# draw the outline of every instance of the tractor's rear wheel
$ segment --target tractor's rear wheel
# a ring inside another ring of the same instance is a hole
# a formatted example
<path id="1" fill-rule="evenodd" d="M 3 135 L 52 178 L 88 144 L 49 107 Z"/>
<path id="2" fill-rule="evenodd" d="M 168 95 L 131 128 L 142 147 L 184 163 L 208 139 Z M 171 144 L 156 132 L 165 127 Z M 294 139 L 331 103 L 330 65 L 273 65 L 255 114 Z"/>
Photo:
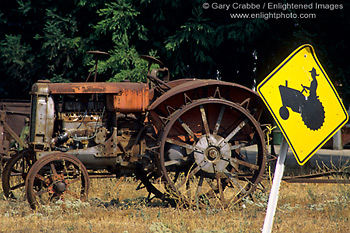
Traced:
<path id="1" fill-rule="evenodd" d="M 206 205 L 225 207 L 236 204 L 255 190 L 262 177 L 265 167 L 265 160 L 266 152 L 264 136 L 259 124 L 250 112 L 240 105 L 226 100 L 214 98 L 206 98 L 193 101 L 171 114 L 160 136 L 159 161 L 160 167 L 166 186 L 165 191 L 183 204 L 201 206 Z M 246 153 L 248 148 L 252 149 L 252 153 Z"/>

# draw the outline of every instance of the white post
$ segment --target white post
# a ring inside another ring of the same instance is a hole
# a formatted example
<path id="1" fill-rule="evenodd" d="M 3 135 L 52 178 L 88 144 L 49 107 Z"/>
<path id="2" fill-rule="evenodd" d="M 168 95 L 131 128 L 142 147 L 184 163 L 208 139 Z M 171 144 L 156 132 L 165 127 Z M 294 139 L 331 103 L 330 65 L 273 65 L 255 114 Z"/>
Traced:
<path id="1" fill-rule="evenodd" d="M 336 150 L 340 150 L 344 149 L 342 147 L 341 129 L 339 129 L 335 134 L 333 137 L 333 149 Z"/>
<path id="2" fill-rule="evenodd" d="M 268 203 L 265 219 L 262 232 L 265 233 L 270 233 L 272 229 L 274 217 L 278 199 L 278 194 L 280 185 L 284 170 L 284 165 L 288 149 L 288 144 L 284 137 L 282 139 L 279 155 L 275 169 L 272 187 L 271 190 Z"/>

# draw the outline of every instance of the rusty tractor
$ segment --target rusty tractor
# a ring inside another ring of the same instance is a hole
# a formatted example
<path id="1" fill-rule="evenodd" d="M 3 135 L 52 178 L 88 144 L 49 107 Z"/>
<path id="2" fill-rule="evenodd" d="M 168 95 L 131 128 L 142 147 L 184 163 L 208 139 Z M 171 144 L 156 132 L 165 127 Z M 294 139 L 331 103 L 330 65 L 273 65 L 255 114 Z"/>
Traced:
<path id="1" fill-rule="evenodd" d="M 6 165 L 2 176 L 4 193 L 7 198 L 19 199 L 25 197 L 33 209 L 60 200 L 87 200 L 91 178 L 112 175 L 117 177 L 136 176 L 153 197 L 180 201 L 185 204 L 230 206 L 239 202 L 257 188 L 265 169 L 265 158 L 267 153 L 264 136 L 259 121 L 263 107 L 261 100 L 257 93 L 241 85 L 215 80 L 185 79 L 166 81 L 169 76 L 169 72 L 158 59 L 148 56 L 141 57 L 149 62 L 147 83 L 133 83 L 129 82 L 111 83 L 94 82 L 74 83 L 51 83 L 47 81 L 39 81 L 33 85 L 31 94 L 30 136 L 27 148 L 14 155 Z M 256 154 L 255 158 L 249 158 L 240 152 L 248 147 L 255 147 Z M 150 71 L 151 63 L 159 64 L 162 68 Z M 163 74 L 164 79 L 159 78 Z"/>

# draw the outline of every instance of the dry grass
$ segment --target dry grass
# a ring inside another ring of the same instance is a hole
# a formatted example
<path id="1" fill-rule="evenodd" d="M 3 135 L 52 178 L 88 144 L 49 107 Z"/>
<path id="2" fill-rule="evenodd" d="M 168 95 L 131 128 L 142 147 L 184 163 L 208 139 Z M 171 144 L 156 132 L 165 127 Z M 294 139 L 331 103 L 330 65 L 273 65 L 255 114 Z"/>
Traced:
<path id="1" fill-rule="evenodd" d="M 117 187 L 117 179 L 92 180 L 92 186 L 88 203 L 66 203 L 66 209 L 59 206 L 48 206 L 36 211 L 31 210 L 27 202 L 11 202 L 4 200 L 0 200 L 0 232 L 126 232 L 130 233 L 137 232 L 192 232 L 196 233 L 251 232 L 259 232 L 263 225 L 268 197 L 268 193 L 257 191 L 254 195 L 254 202 L 248 199 L 239 206 L 229 209 L 179 209 L 163 205 L 160 201 L 154 200 L 150 203 L 146 202 L 147 193 L 145 189 L 135 192 L 138 182 L 128 178 Z M 282 181 L 277 211 L 274 224 L 273 232 L 350 232 L 349 218 L 350 214 L 350 186 L 338 184 L 289 184 Z M 269 191 L 269 182 L 265 181 L 264 184 Z"/>

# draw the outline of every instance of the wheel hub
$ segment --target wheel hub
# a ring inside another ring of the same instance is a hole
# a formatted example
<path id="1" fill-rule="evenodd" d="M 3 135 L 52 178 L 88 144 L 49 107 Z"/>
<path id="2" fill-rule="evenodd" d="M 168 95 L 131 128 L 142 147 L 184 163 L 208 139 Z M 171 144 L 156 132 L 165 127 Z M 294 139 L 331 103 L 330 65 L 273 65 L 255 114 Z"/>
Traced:
<path id="1" fill-rule="evenodd" d="M 63 193 L 66 189 L 66 184 L 64 182 L 60 181 L 58 182 L 54 185 L 55 192 L 56 191 L 58 193 Z"/>
<path id="2" fill-rule="evenodd" d="M 221 143 L 220 148 L 218 145 L 224 138 L 218 135 L 214 135 L 210 134 L 209 136 L 205 135 L 201 136 L 196 144 L 196 147 L 202 149 L 205 153 L 197 152 L 199 151 L 194 152 L 195 161 L 198 166 L 204 171 L 209 173 L 213 173 L 217 172 L 224 171 L 229 163 L 231 155 L 230 144 L 228 143 Z"/>
<path id="3" fill-rule="evenodd" d="M 215 147 L 211 146 L 207 148 L 205 152 L 205 157 L 210 161 L 214 161 L 220 158 L 220 151 Z"/>

